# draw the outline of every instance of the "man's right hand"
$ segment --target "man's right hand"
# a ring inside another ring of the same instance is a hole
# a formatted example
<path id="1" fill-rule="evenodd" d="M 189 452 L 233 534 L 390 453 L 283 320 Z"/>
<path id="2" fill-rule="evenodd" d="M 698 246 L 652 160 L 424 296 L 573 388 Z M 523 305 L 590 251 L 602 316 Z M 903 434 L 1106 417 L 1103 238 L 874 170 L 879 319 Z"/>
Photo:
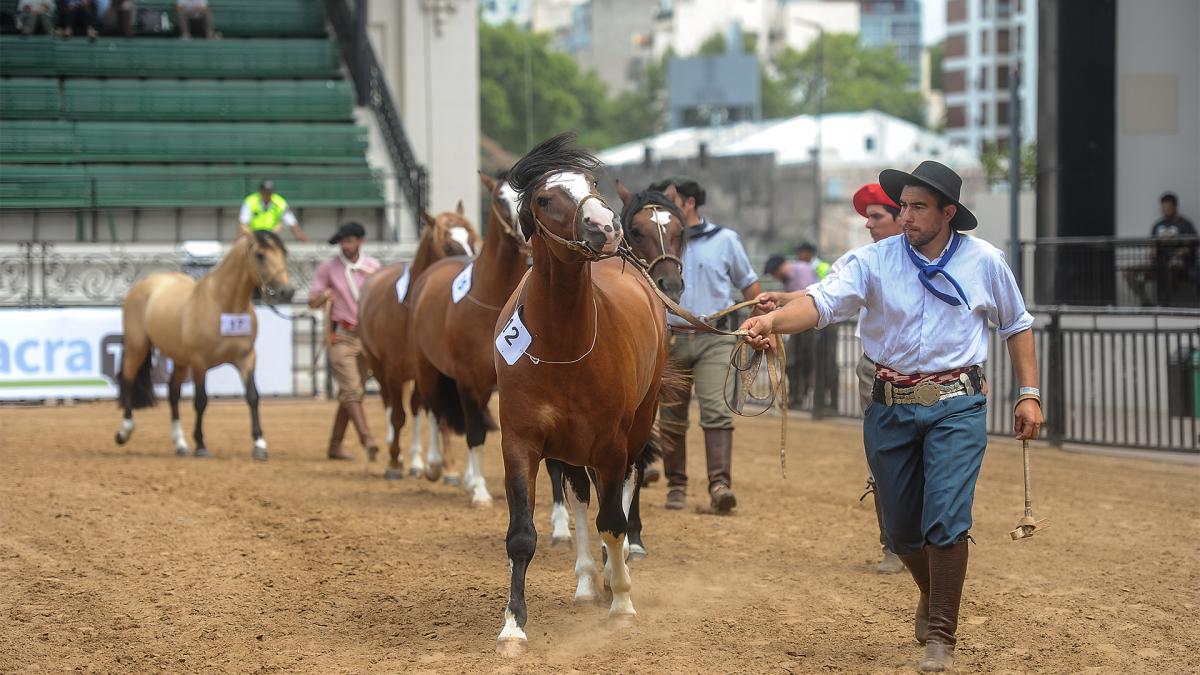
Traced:
<path id="1" fill-rule="evenodd" d="M 769 313 L 749 318 L 740 328 L 748 333 L 742 339 L 753 348 L 759 351 L 773 349 L 772 335 L 774 315 Z"/>
<path id="2" fill-rule="evenodd" d="M 782 304 L 779 297 L 781 294 L 777 292 L 764 292 L 755 297 L 756 304 L 755 311 L 764 314 L 775 310 Z"/>

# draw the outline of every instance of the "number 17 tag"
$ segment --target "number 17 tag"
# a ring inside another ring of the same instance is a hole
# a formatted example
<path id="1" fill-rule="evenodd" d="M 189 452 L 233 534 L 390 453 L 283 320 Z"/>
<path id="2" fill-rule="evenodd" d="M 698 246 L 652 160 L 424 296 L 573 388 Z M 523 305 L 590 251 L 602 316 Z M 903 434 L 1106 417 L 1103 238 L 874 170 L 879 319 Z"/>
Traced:
<path id="1" fill-rule="evenodd" d="M 496 348 L 509 366 L 514 365 L 526 352 L 532 341 L 531 335 L 520 319 L 521 308 L 519 306 L 500 332 L 495 341 Z"/>

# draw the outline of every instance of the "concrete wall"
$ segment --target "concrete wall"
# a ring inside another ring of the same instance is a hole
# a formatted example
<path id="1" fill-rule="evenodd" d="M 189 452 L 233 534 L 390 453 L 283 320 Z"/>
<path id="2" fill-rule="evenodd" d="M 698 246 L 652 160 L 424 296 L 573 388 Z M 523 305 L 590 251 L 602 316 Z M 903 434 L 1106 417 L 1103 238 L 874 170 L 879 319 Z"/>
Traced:
<path id="1" fill-rule="evenodd" d="M 1173 191 L 1180 197 L 1180 211 L 1194 222 L 1200 219 L 1200 40 L 1200 4 L 1194 0 L 1158 0 L 1152 4 L 1134 0 L 1119 0 L 1117 10 L 1116 236 L 1149 236 L 1151 226 L 1160 215 L 1158 199 L 1162 192 Z"/>

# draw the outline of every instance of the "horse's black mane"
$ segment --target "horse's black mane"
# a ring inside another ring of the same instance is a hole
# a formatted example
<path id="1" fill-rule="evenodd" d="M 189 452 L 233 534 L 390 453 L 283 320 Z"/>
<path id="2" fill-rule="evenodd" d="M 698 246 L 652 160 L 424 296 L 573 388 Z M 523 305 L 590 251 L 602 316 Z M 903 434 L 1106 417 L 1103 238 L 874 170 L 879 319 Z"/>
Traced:
<path id="1" fill-rule="evenodd" d="M 592 173 L 603 165 L 593 154 L 574 146 L 575 134 L 567 132 L 555 136 L 541 143 L 518 161 L 507 173 L 507 180 L 520 195 L 523 203 L 525 194 L 543 177 L 552 172 L 565 171 L 576 171 Z"/>
<path id="2" fill-rule="evenodd" d="M 678 219 L 680 223 L 684 222 L 683 216 L 675 203 L 662 192 L 651 190 L 645 190 L 634 194 L 629 204 L 625 206 L 621 214 L 621 222 L 627 225 L 632 223 L 635 215 L 648 204 L 662 208 Z"/>
<path id="3" fill-rule="evenodd" d="M 274 231 L 266 230 L 257 230 L 253 232 L 257 245 L 269 247 L 272 246 L 276 247 L 285 255 L 287 255 L 287 250 L 283 241 Z"/>

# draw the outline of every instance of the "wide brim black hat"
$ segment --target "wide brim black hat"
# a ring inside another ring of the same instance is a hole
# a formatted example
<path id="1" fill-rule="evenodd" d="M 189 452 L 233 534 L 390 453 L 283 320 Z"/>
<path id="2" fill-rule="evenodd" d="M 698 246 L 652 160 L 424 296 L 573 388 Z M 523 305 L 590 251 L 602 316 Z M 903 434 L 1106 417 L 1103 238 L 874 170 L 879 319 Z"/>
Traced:
<path id="1" fill-rule="evenodd" d="M 366 234 L 365 228 L 360 224 L 356 222 L 349 222 L 341 225 L 336 232 L 327 242 L 331 245 L 339 243 L 342 238 L 348 236 L 360 238 L 364 238 Z"/>
<path id="2" fill-rule="evenodd" d="M 916 183 L 924 186 L 948 198 L 956 207 L 956 214 L 949 223 L 956 230 L 963 231 L 975 229 L 979 225 L 975 215 L 959 201 L 962 181 L 958 174 L 948 167 L 935 161 L 924 161 L 911 173 L 893 169 L 886 169 L 879 174 L 879 182 L 887 196 L 899 205 L 903 187 Z"/>

